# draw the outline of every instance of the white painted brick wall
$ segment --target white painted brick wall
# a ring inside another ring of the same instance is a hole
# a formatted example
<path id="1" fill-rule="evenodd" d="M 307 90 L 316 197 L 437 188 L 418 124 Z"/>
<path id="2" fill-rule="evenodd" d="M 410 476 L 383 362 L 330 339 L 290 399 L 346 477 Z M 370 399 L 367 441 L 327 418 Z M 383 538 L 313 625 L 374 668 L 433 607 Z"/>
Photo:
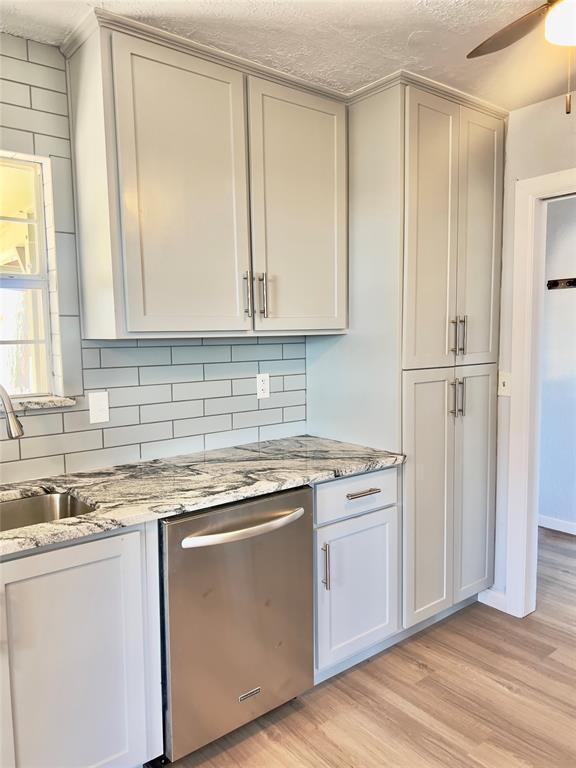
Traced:
<path id="1" fill-rule="evenodd" d="M 50 156 L 52 165 L 56 235 L 56 258 L 53 278 L 57 281 L 66 391 L 73 395 L 89 389 L 108 388 L 110 401 L 110 421 L 104 424 L 89 424 L 87 397 L 79 396 L 75 408 L 22 415 L 25 434 L 20 440 L 7 440 L 3 418 L 0 422 L 0 482 L 6 483 L 92 469 L 139 460 L 145 460 L 301 434 L 306 432 L 305 338 L 301 337 L 280 337 L 256 339 L 193 339 L 122 341 L 79 341 L 79 307 L 74 228 L 71 164 L 64 61 L 57 48 L 2 34 L 0 47 L 0 149 Z M 258 372 L 271 374 L 271 398 L 257 401 L 255 377 Z"/>

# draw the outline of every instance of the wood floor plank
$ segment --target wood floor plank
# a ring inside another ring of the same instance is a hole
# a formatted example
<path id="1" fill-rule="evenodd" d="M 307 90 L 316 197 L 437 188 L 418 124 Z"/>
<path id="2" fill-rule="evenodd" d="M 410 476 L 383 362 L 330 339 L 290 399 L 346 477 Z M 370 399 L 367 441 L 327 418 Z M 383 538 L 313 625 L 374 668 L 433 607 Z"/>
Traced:
<path id="1" fill-rule="evenodd" d="M 576 537 L 542 530 L 540 535 L 537 612 L 524 619 L 516 619 L 478 603 L 347 672 L 314 688 L 303 696 L 174 764 L 174 768 L 576 768 Z"/>

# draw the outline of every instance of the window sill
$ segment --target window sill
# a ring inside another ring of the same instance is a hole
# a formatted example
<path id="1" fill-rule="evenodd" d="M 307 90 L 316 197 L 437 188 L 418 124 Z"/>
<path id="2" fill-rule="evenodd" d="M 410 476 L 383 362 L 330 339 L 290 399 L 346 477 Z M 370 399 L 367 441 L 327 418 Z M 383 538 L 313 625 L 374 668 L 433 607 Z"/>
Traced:
<path id="1" fill-rule="evenodd" d="M 12 398 L 14 410 L 18 412 L 33 410 L 49 409 L 74 406 L 77 401 L 73 398 L 51 395 L 46 396 L 18 397 Z"/>

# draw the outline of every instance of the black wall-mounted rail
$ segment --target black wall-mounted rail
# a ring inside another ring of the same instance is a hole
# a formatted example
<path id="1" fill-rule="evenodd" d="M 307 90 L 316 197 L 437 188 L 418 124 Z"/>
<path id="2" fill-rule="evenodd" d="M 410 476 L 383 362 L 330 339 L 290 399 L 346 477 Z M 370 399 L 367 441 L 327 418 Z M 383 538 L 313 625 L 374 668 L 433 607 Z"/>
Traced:
<path id="1" fill-rule="evenodd" d="M 552 290 L 570 288 L 576 288 L 576 276 L 571 278 L 567 278 L 551 280 L 547 281 L 547 289 Z"/>

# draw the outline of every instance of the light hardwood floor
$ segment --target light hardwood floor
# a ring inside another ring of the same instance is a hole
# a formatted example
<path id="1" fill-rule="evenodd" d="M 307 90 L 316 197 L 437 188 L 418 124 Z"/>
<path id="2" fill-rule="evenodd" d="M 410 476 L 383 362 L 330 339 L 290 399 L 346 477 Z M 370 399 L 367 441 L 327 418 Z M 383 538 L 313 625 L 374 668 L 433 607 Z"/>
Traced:
<path id="1" fill-rule="evenodd" d="M 540 530 L 538 611 L 523 620 L 515 619 L 478 603 L 348 672 L 321 685 L 309 693 L 173 765 L 179 768 L 576 768 L 576 537 Z"/>

